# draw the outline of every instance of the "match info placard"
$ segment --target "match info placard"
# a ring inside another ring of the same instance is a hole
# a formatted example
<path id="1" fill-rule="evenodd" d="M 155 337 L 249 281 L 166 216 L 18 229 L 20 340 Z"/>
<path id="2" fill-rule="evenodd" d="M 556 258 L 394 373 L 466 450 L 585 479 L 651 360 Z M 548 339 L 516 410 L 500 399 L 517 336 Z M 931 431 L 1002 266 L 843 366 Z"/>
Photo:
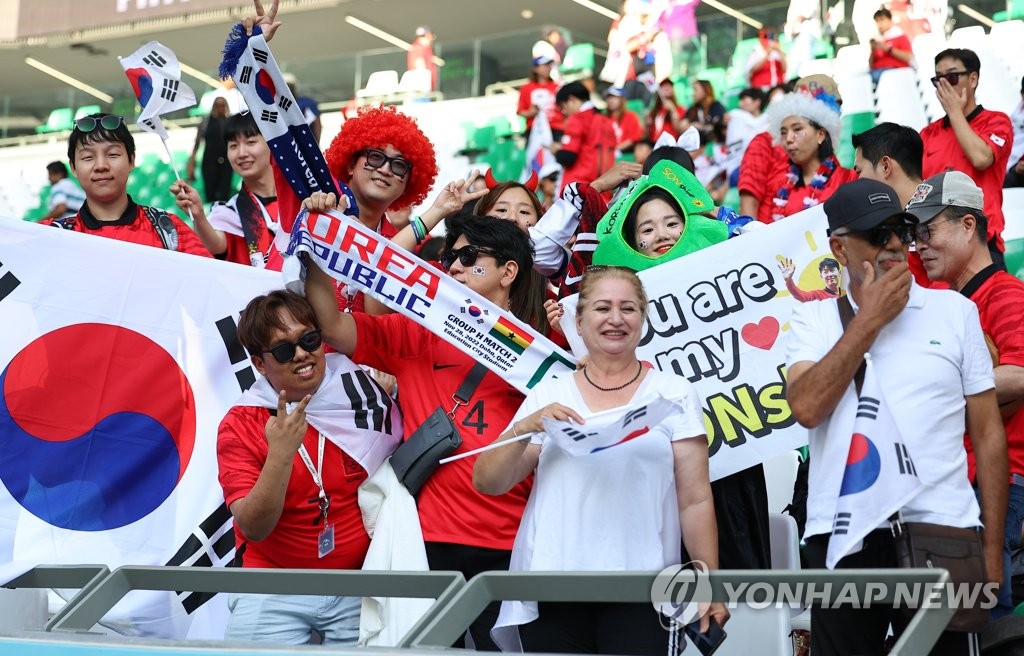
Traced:
<path id="1" fill-rule="evenodd" d="M 814 294 L 825 295 L 826 277 L 818 268 L 830 256 L 823 210 L 817 207 L 690 255 L 640 273 L 649 299 L 649 313 L 638 351 L 639 357 L 660 370 L 675 373 L 694 383 L 700 393 L 711 454 L 711 475 L 713 480 L 741 470 L 807 443 L 807 431 L 795 423 L 786 401 L 785 337 L 792 308 L 797 301 L 787 287 L 784 271 L 790 263 L 794 269 L 791 284 L 803 298 Z M 562 300 L 565 311 L 561 324 L 575 356 L 582 357 L 586 350 L 575 328 L 577 295 Z"/>

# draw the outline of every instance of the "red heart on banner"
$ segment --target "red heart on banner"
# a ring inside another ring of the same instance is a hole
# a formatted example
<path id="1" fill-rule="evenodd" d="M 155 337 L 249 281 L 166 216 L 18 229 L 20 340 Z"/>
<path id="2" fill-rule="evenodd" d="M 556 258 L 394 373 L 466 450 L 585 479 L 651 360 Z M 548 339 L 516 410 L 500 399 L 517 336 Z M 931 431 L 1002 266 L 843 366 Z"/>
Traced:
<path id="1" fill-rule="evenodd" d="M 771 316 L 766 316 L 757 323 L 749 323 L 744 326 L 741 331 L 741 335 L 744 341 L 754 347 L 766 350 L 770 350 L 774 344 L 779 334 L 780 328 L 778 320 Z"/>

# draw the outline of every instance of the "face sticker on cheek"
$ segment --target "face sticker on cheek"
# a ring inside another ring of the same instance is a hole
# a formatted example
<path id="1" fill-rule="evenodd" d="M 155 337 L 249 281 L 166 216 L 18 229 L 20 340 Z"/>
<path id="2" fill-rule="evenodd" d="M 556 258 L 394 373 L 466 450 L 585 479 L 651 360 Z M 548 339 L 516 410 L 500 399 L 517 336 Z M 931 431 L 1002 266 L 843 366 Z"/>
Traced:
<path id="1" fill-rule="evenodd" d="M 641 250 L 646 249 L 647 245 L 647 240 L 643 239 L 639 241 L 638 246 Z"/>
<path id="2" fill-rule="evenodd" d="M 486 267 L 478 265 L 474 265 L 471 271 L 472 275 L 478 276 L 482 277 L 486 275 L 487 271 L 486 272 Z"/>

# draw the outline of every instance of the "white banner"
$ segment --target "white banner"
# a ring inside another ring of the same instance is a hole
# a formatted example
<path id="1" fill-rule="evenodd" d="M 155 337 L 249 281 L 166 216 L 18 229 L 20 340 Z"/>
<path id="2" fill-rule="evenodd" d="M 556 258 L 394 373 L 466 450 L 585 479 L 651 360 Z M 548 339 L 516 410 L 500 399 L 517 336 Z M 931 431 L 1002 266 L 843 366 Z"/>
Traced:
<path id="1" fill-rule="evenodd" d="M 570 355 L 518 319 L 444 273 L 354 220 L 333 210 L 325 213 L 309 213 L 303 209 L 296 221 L 288 251 L 294 254 L 305 253 L 328 275 L 372 296 L 393 310 L 410 318 L 488 367 L 511 385 L 525 393 L 549 375 L 575 370 L 575 362 Z"/>
<path id="2" fill-rule="evenodd" d="M 620 445 L 648 434 L 652 428 L 660 424 L 673 413 L 680 410 L 680 404 L 660 396 L 644 404 L 626 406 L 596 413 L 584 417 L 585 423 L 581 425 L 573 422 L 561 421 L 544 417 L 543 422 L 546 434 L 554 444 L 574 456 L 590 455 Z"/>
<path id="3" fill-rule="evenodd" d="M 660 370 L 684 376 L 695 385 L 701 397 L 710 450 L 712 480 L 732 474 L 807 443 L 807 431 L 795 423 L 785 398 L 785 336 L 794 300 L 785 283 L 780 264 L 791 259 L 796 270 L 792 282 L 803 291 L 823 290 L 826 285 L 818 268 L 823 259 L 832 257 L 825 234 L 827 223 L 820 205 L 778 222 L 640 273 L 649 299 L 649 314 L 637 355 Z M 582 357 L 586 350 L 575 328 L 577 295 L 562 300 L 565 313 L 560 321 L 575 356 Z"/>
<path id="4" fill-rule="evenodd" d="M 0 581 L 6 581 L 38 564 L 101 563 L 113 568 L 124 564 L 221 566 L 233 558 L 233 529 L 217 479 L 216 440 L 218 423 L 256 376 L 235 336 L 238 312 L 256 295 L 281 286 L 277 273 L 33 224 L 7 222 L 0 231 L 0 441 Z M 135 592 L 107 618 L 148 635 L 184 637 L 204 595 Z"/>

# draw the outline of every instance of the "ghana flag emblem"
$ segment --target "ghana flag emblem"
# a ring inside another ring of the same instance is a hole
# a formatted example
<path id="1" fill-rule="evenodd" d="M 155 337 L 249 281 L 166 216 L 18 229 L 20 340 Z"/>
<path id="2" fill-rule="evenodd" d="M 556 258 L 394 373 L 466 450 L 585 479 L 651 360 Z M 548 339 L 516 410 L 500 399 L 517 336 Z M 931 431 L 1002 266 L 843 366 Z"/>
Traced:
<path id="1" fill-rule="evenodd" d="M 522 354 L 530 345 L 533 341 L 533 337 L 521 331 L 513 323 L 500 316 L 490 331 L 490 335 L 514 351 L 518 354 Z"/>

